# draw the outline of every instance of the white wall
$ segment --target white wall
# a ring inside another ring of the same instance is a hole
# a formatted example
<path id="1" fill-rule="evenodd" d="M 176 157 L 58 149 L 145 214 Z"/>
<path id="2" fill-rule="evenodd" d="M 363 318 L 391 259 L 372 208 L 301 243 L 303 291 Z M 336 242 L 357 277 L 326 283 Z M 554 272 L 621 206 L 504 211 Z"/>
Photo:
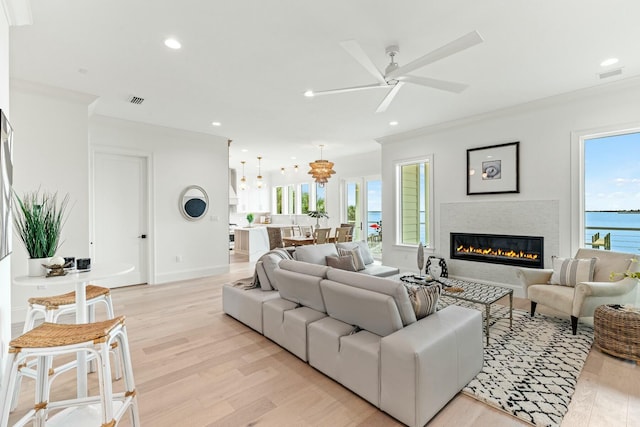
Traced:
<path id="1" fill-rule="evenodd" d="M 68 192 L 70 196 L 70 207 L 68 219 L 62 231 L 59 255 L 70 254 L 89 255 L 89 225 L 88 202 L 89 198 L 88 165 L 88 128 L 87 124 L 88 106 L 95 98 L 84 94 L 12 80 L 11 85 L 12 125 L 14 129 L 14 189 L 19 195 L 37 190 L 57 192 L 61 199 Z M 37 289 L 14 286 L 12 294 L 13 322 L 23 321 L 28 297 L 59 293 L 73 288 Z M 27 274 L 27 264 L 28 254 L 14 232 L 12 263 L 12 273 L 13 277 Z"/>
<path id="2" fill-rule="evenodd" d="M 347 179 L 381 175 L 381 149 L 374 151 L 357 155 L 328 159 L 335 163 L 333 168 L 336 172 L 325 185 L 326 191 L 326 210 L 330 218 L 320 222 L 326 221 L 326 226 L 334 228 L 339 226 L 344 219 L 342 215 L 344 209 L 342 191 L 342 183 Z M 283 175 L 279 172 L 270 172 L 270 180 L 272 187 L 304 183 L 315 184 L 308 172 L 310 168 L 307 164 L 302 164 L 297 173 L 290 171 Z M 316 220 L 305 215 L 276 215 L 272 217 L 274 223 L 297 223 L 307 225 L 315 225 Z"/>
<path id="3" fill-rule="evenodd" d="M 155 259 L 155 272 L 150 273 L 150 283 L 158 283 L 200 277 L 227 272 L 229 265 L 228 226 L 229 209 L 228 200 L 228 154 L 227 139 L 222 137 L 161 127 L 100 116 L 94 116 L 89 120 L 90 145 L 138 151 L 150 154 L 153 160 L 152 207 L 154 227 L 153 236 Z M 198 221 L 186 221 L 178 210 L 178 201 L 181 190 L 190 185 L 199 185 L 207 191 L 211 203 L 205 219 Z M 176 262 L 176 255 L 181 255 L 182 262 Z"/>
<path id="4" fill-rule="evenodd" d="M 90 185 L 89 138 L 92 144 L 149 152 L 153 159 L 152 184 L 153 192 L 154 244 L 155 270 L 150 272 L 150 283 L 160 283 L 220 273 L 228 271 L 228 151 L 226 138 L 99 117 L 92 118 L 90 130 L 88 113 L 90 104 L 95 98 L 87 95 L 19 81 L 11 81 L 12 124 L 14 129 L 14 187 L 19 194 L 39 189 L 57 191 L 62 195 L 69 192 L 73 206 L 62 234 L 63 243 L 59 254 L 90 255 L 90 222 L 89 199 Z M 201 185 L 209 194 L 211 206 L 206 219 L 195 222 L 185 221 L 178 209 L 178 197 L 183 188 L 192 184 Z M 39 290 L 14 286 L 11 299 L 12 321 L 23 321 L 28 297 L 47 294 L 54 294 L 69 290 L 60 288 Z M 12 256 L 12 276 L 25 275 L 27 270 L 27 253 L 14 235 L 14 252 Z M 176 254 L 182 255 L 182 263 L 176 263 Z"/>
<path id="5" fill-rule="evenodd" d="M 0 362 L 4 360 L 3 355 L 6 354 L 7 345 L 11 338 L 11 285 L 11 254 L 0 262 Z M 11 118 L 9 110 L 9 25 L 4 11 L 0 9 L 0 108 L 11 123 Z M 3 363 L 0 363 L 0 372 L 4 371 Z M 2 374 L 0 373 L 0 380 L 2 379 Z"/>
<path id="6" fill-rule="evenodd" d="M 506 202 L 537 200 L 558 201 L 558 216 L 552 219 L 557 223 L 558 256 L 571 256 L 579 244 L 572 241 L 571 228 L 578 219 L 571 216 L 572 206 L 571 182 L 572 178 L 572 164 L 577 160 L 571 150 L 571 132 L 614 126 L 626 127 L 640 117 L 640 79 L 630 79 L 578 92 L 563 95 L 480 116 L 440 125 L 382 139 L 383 205 L 385 218 L 395 224 L 394 161 L 429 154 L 434 154 L 435 253 L 448 258 L 448 248 L 443 244 L 449 237 L 442 235 L 440 212 L 442 204 L 493 202 L 497 213 L 495 222 L 499 227 L 501 215 L 509 215 L 508 210 L 501 210 Z M 466 149 L 514 141 L 520 141 L 520 193 L 516 194 L 466 196 Z M 383 263 L 415 270 L 415 250 L 394 245 L 396 231 L 388 230 L 383 243 Z M 458 276 L 473 277 L 474 262 L 460 261 L 450 273 Z M 488 281 L 500 280 L 488 271 L 481 279 Z M 515 274 L 511 274 L 510 284 L 516 284 Z M 522 234 L 526 234 L 527 224 L 522 224 Z"/>

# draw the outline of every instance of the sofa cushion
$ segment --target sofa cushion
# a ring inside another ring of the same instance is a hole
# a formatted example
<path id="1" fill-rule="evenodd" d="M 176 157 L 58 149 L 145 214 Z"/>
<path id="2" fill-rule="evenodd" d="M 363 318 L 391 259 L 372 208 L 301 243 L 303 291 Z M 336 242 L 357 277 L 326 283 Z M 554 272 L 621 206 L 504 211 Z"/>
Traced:
<path id="1" fill-rule="evenodd" d="M 320 285 L 327 309 L 327 314 L 333 318 L 348 324 L 353 325 L 380 336 L 386 336 L 403 328 L 403 323 L 393 297 L 385 294 L 347 285 L 329 280 L 322 280 Z"/>
<path id="2" fill-rule="evenodd" d="M 411 285 L 405 284 L 407 291 L 417 319 L 421 319 L 432 314 L 436 311 L 437 304 L 441 293 L 441 288 L 439 284 L 427 286 Z"/>
<path id="3" fill-rule="evenodd" d="M 297 247 L 294 255 L 294 259 L 299 261 L 326 266 L 326 256 L 338 256 L 338 253 L 335 244 L 331 243 L 327 243 L 325 244 L 302 246 Z"/>
<path id="4" fill-rule="evenodd" d="M 353 263 L 355 271 L 365 270 L 365 264 L 361 254 L 360 247 L 356 246 L 350 249 L 337 248 L 339 256 L 348 256 L 352 258 Z"/>
<path id="5" fill-rule="evenodd" d="M 274 272 L 282 258 L 276 255 L 272 254 L 267 254 L 262 256 L 256 264 L 256 269 L 259 275 L 260 285 L 263 290 L 276 290 L 278 289 L 275 277 Z M 263 268 L 259 270 L 259 264 Z"/>
<path id="6" fill-rule="evenodd" d="M 323 313 L 327 313 L 324 302 L 320 289 L 320 283 L 322 277 L 290 271 L 279 267 L 275 272 L 278 283 L 280 296 L 285 299 Z M 325 269 L 329 269 L 329 267 L 322 267 Z"/>
<path id="7" fill-rule="evenodd" d="M 386 278 L 376 277 L 356 272 L 352 272 L 336 269 L 329 269 L 327 272 L 327 278 L 333 281 L 342 283 L 351 286 L 374 291 L 392 296 L 398 308 L 403 325 L 407 325 L 416 322 L 415 314 L 404 285 L 399 281 Z"/>
<path id="8" fill-rule="evenodd" d="M 353 256 L 347 255 L 349 256 L 337 256 L 339 257 L 331 256 L 326 256 L 326 262 L 329 267 L 336 268 L 348 271 L 356 271 L 353 260 Z"/>
<path id="9" fill-rule="evenodd" d="M 377 263 L 373 263 L 366 266 L 364 270 L 359 271 L 360 274 L 367 274 L 373 276 L 382 277 L 386 277 L 393 276 L 399 274 L 399 269 L 395 267 L 387 266 Z"/>
<path id="10" fill-rule="evenodd" d="M 342 248 L 343 249 L 351 249 L 355 247 L 359 247 L 361 255 L 363 259 L 365 265 L 373 264 L 374 260 L 366 241 L 354 241 L 352 242 L 341 242 L 335 244 L 338 249 Z"/>
<path id="11" fill-rule="evenodd" d="M 561 258 L 554 256 L 552 258 L 553 272 L 548 284 L 574 287 L 577 283 L 588 281 L 593 281 L 594 271 L 596 262 L 596 258 L 585 259 Z"/>
<path id="12" fill-rule="evenodd" d="M 299 262 L 294 260 L 282 260 L 279 265 L 280 268 L 286 270 L 290 271 L 309 275 L 322 278 L 326 278 L 326 274 L 329 269 L 327 266 L 303 262 Z"/>

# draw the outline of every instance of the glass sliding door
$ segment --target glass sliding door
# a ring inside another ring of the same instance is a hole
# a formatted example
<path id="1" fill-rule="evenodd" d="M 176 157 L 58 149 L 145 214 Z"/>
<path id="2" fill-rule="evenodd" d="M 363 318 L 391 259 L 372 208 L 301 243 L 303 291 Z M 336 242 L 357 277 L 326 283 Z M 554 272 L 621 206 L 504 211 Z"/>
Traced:
<path id="1" fill-rule="evenodd" d="M 361 184 L 360 180 L 345 181 L 346 211 L 343 215 L 344 222 L 354 225 L 353 236 L 353 240 L 362 240 L 362 217 Z"/>
<path id="2" fill-rule="evenodd" d="M 366 190 L 367 224 L 367 241 L 373 255 L 377 258 L 381 258 L 382 254 L 382 207 L 381 209 L 382 201 L 381 192 L 382 184 L 380 179 L 365 179 Z"/>
<path id="3" fill-rule="evenodd" d="M 343 212 L 343 222 L 354 225 L 354 240 L 366 240 L 375 258 L 380 258 L 382 254 L 382 214 L 381 181 L 379 177 L 364 177 L 345 180 L 344 185 L 345 212 Z"/>

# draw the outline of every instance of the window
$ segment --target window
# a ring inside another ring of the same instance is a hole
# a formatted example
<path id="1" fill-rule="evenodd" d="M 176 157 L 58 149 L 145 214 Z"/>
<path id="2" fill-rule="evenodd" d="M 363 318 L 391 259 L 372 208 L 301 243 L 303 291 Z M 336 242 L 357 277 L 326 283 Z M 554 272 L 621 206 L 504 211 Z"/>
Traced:
<path id="1" fill-rule="evenodd" d="M 398 229 L 396 234 L 397 238 L 397 244 L 404 245 L 418 245 L 421 241 L 425 247 L 433 247 L 433 219 L 432 163 L 432 156 L 419 159 L 396 163 L 396 184 Z"/>
<path id="2" fill-rule="evenodd" d="M 283 192 L 284 188 L 279 186 L 274 188 L 274 192 L 275 204 L 274 202 L 275 210 L 272 212 L 275 214 L 283 214 L 284 212 L 284 199 Z"/>
<path id="3" fill-rule="evenodd" d="M 583 246 L 597 249 L 636 253 L 640 247 L 640 170 L 636 154 L 640 145 L 640 132 L 631 132 L 630 131 L 587 136 L 583 138 L 584 183 L 582 197 L 582 228 Z"/>
<path id="4" fill-rule="evenodd" d="M 316 208 L 315 210 L 323 212 L 327 212 L 326 209 L 326 188 L 324 187 L 320 187 L 320 186 L 316 184 L 316 202 L 315 204 Z"/>
<path id="5" fill-rule="evenodd" d="M 301 204 L 301 209 L 299 213 L 299 214 L 306 215 L 310 210 L 309 206 L 310 196 L 310 188 L 309 184 L 301 184 L 300 186 Z"/>
<path id="6" fill-rule="evenodd" d="M 284 213 L 289 214 L 295 214 L 296 202 L 296 186 L 294 185 L 290 185 L 287 187 L 288 197 L 288 201 L 287 208 L 284 212 Z"/>

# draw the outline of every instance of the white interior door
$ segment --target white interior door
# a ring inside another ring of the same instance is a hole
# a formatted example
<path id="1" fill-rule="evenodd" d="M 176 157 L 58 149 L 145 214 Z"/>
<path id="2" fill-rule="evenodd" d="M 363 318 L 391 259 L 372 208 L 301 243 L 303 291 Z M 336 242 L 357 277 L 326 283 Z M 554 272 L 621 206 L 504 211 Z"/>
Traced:
<path id="1" fill-rule="evenodd" d="M 147 283 L 148 268 L 147 263 L 148 239 L 147 208 L 147 157 L 100 152 L 94 152 L 94 230 L 92 263 L 100 264 L 109 263 L 126 263 L 133 264 L 135 268 L 131 273 L 99 283 L 105 286 L 113 287 Z"/>

